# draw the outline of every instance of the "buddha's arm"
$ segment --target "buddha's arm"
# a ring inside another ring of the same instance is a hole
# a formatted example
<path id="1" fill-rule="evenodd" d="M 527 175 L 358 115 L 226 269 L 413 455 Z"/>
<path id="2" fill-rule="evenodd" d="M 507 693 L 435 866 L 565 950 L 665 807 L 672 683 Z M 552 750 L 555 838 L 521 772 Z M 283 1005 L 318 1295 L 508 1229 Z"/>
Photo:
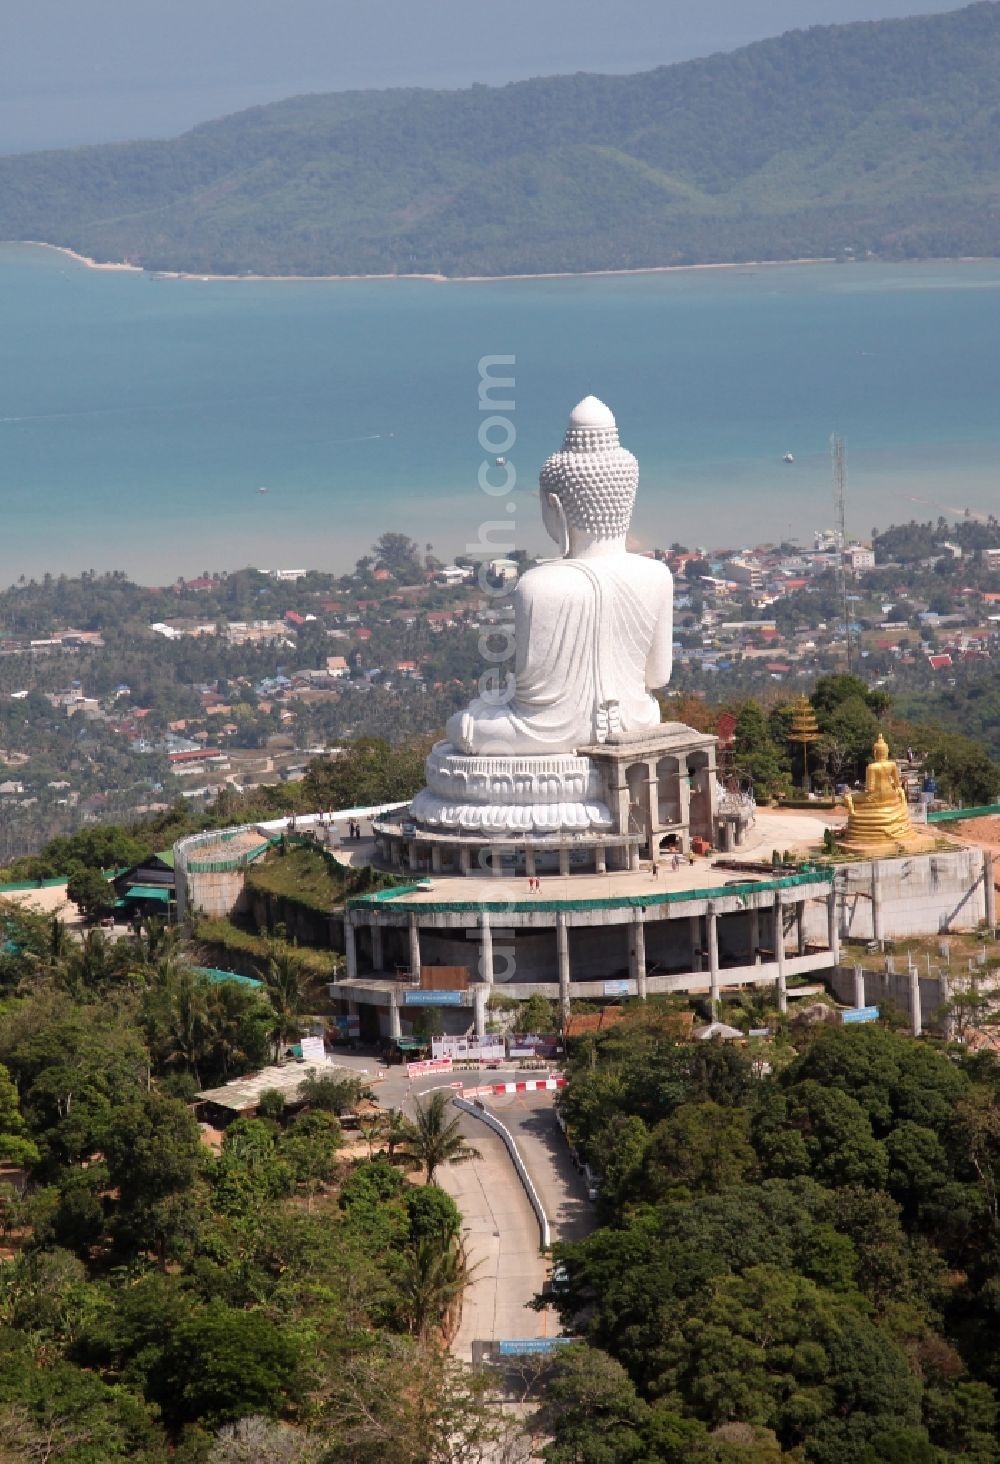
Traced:
<path id="1" fill-rule="evenodd" d="M 659 610 L 653 639 L 646 661 L 645 680 L 647 689 L 656 689 L 664 686 L 669 682 L 672 670 L 673 612 L 672 577 L 666 570 L 664 586 L 661 592 Z"/>

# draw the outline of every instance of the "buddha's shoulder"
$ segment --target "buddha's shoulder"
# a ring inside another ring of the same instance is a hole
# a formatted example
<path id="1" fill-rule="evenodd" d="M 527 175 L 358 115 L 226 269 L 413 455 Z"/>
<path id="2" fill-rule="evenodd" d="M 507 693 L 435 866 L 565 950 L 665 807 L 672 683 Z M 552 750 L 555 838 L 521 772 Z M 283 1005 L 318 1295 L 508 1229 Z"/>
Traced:
<path id="1" fill-rule="evenodd" d="M 661 584 L 666 586 L 672 583 L 672 576 L 668 566 L 661 561 L 639 554 L 628 553 L 622 557 L 629 576 L 647 585 Z"/>
<path id="2" fill-rule="evenodd" d="M 639 555 L 628 553 L 582 560 L 566 558 L 544 562 L 525 572 L 519 579 L 515 595 L 525 600 L 554 595 L 571 595 L 577 586 L 584 594 L 595 579 L 615 581 L 640 586 L 648 593 L 660 588 L 666 591 L 670 588 L 672 579 L 669 569 L 662 562 Z"/>

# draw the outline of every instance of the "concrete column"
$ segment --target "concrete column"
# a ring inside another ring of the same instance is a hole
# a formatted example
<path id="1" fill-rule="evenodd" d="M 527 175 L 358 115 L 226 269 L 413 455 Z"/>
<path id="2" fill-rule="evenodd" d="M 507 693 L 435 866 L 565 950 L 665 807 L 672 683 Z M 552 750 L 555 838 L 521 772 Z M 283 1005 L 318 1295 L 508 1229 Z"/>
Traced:
<path id="1" fill-rule="evenodd" d="M 557 953 L 560 993 L 560 1006 L 564 1025 L 568 1022 L 570 1014 L 570 969 L 568 932 L 565 912 L 560 910 L 556 916 L 556 933 Z"/>
<path id="2" fill-rule="evenodd" d="M 805 922 L 804 918 L 805 908 L 805 900 L 800 900 L 796 902 L 796 939 L 797 953 L 800 957 L 806 954 L 805 947 Z"/>
<path id="3" fill-rule="evenodd" d="M 637 872 L 640 868 L 640 850 L 638 844 L 629 846 L 629 867 L 633 872 Z"/>
<path id="4" fill-rule="evenodd" d="M 760 911 L 755 905 L 750 912 L 750 942 L 751 946 L 750 963 L 756 965 L 760 962 L 759 950 L 761 941 L 760 932 Z"/>
<path id="5" fill-rule="evenodd" d="M 389 994 L 389 1034 L 391 1039 L 398 1039 L 402 1036 L 398 996 L 397 992 L 393 990 Z"/>
<path id="6" fill-rule="evenodd" d="M 595 872 L 600 875 L 606 874 L 607 870 L 607 863 L 605 846 L 598 844 L 595 848 Z"/>
<path id="7" fill-rule="evenodd" d="M 419 867 L 419 861 L 418 848 L 416 840 L 411 840 L 408 844 L 408 849 L 409 867 L 412 872 L 417 872 Z"/>
<path id="8" fill-rule="evenodd" d="M 718 941 L 718 917 L 713 907 L 709 906 L 706 918 L 710 979 L 710 991 L 713 1017 L 713 1021 L 717 1014 L 720 997 L 720 987 Z"/>
<path id="9" fill-rule="evenodd" d="M 783 907 L 776 898 L 773 911 L 774 944 L 777 967 L 777 990 L 779 1011 L 783 1013 L 787 1011 L 787 991 L 786 982 L 783 913 Z"/>
<path id="10" fill-rule="evenodd" d="M 865 977 L 863 968 L 857 965 L 854 969 L 854 1003 L 856 1009 L 862 1009 L 866 1004 Z"/>
<path id="11" fill-rule="evenodd" d="M 919 972 L 917 967 L 912 966 L 909 971 L 909 985 L 911 1032 L 914 1037 L 919 1037 L 922 1033 L 922 1011 L 919 984 Z"/>
<path id="12" fill-rule="evenodd" d="M 482 1038 L 486 1031 L 486 1006 L 488 998 L 488 990 L 484 987 L 474 988 L 474 1020 L 476 1037 Z"/>
<path id="13" fill-rule="evenodd" d="M 828 943 L 833 964 L 837 966 L 840 962 L 840 944 L 836 886 L 833 884 L 827 900 Z"/>
<path id="14" fill-rule="evenodd" d="M 990 930 L 994 929 L 997 923 L 996 904 L 996 891 L 994 882 L 993 863 L 993 854 L 989 851 L 983 850 L 984 906 L 986 924 Z"/>
<path id="15" fill-rule="evenodd" d="M 655 865 L 657 861 L 658 843 L 657 832 L 660 826 L 659 819 L 659 794 L 655 760 L 647 763 L 648 775 L 646 781 L 646 817 L 650 848 L 650 853 Z"/>
<path id="16" fill-rule="evenodd" d="M 629 968 L 630 978 L 636 981 L 637 994 L 641 1000 L 647 999 L 646 962 L 644 922 L 643 910 L 635 908 L 629 934 Z"/>
<path id="17" fill-rule="evenodd" d="M 533 878 L 536 873 L 536 864 L 535 849 L 528 845 L 525 850 L 525 871 L 527 876 Z"/>
<path id="18" fill-rule="evenodd" d="M 440 873 L 442 865 L 442 852 L 440 846 L 435 844 L 431 848 L 431 867 L 433 873 Z"/>
<path id="19" fill-rule="evenodd" d="M 938 977 L 940 1007 L 942 1014 L 941 1024 L 943 1036 L 949 1041 L 954 1039 L 955 1033 L 955 1022 L 954 1013 L 949 1008 L 951 994 L 949 977 L 945 972 Z"/>
<path id="20" fill-rule="evenodd" d="M 489 912 L 483 909 L 480 920 L 481 942 L 481 951 L 479 965 L 479 973 L 481 978 L 488 986 L 492 987 L 494 980 L 493 940 Z"/>
<path id="21" fill-rule="evenodd" d="M 419 985 L 421 973 L 421 960 L 418 917 L 415 913 L 411 913 L 408 918 L 410 963 L 411 979 L 415 985 Z"/>
<path id="22" fill-rule="evenodd" d="M 630 816 L 630 793 L 627 783 L 624 779 L 624 773 L 622 769 L 618 775 L 624 780 L 614 788 L 614 810 L 617 820 L 617 832 L 623 836 L 629 834 Z"/>
<path id="23" fill-rule="evenodd" d="M 701 916 L 694 915 L 689 917 L 689 923 L 691 950 L 692 957 L 691 962 L 691 969 L 696 972 L 702 971 L 701 956 L 702 941 Z"/>
<path id="24" fill-rule="evenodd" d="M 380 973 L 384 968 L 384 951 L 383 930 L 377 919 L 373 918 L 370 928 L 371 936 L 372 962 L 373 970 Z"/>
<path id="25" fill-rule="evenodd" d="M 685 832 L 684 846 L 689 848 L 690 830 L 690 813 L 691 791 L 689 779 L 689 773 L 686 756 L 680 756 L 678 760 L 678 790 L 679 820 Z"/>
<path id="26" fill-rule="evenodd" d="M 559 872 L 560 876 L 567 877 L 570 873 L 570 852 L 568 848 L 562 847 L 558 850 L 559 866 Z"/>
<path id="27" fill-rule="evenodd" d="M 459 852 L 459 866 L 461 874 L 467 876 L 471 873 L 471 851 L 467 846 L 461 846 Z"/>
<path id="28" fill-rule="evenodd" d="M 877 860 L 872 860 L 871 889 L 872 917 L 872 939 L 880 943 L 884 940 L 880 887 L 880 880 L 879 865 Z"/>
<path id="29" fill-rule="evenodd" d="M 346 913 L 344 925 L 345 941 L 345 972 L 348 980 L 355 980 L 358 974 L 357 961 L 356 932 L 349 913 Z"/>

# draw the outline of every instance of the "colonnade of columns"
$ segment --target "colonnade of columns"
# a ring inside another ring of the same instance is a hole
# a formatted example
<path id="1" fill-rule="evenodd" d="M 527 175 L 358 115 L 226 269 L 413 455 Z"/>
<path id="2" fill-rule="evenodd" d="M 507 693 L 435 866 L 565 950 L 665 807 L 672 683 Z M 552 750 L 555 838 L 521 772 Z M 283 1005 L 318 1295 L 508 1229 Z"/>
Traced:
<path id="1" fill-rule="evenodd" d="M 704 969 L 703 958 L 707 959 L 710 997 L 714 1010 L 721 999 L 723 968 L 720 959 L 719 925 L 720 913 L 715 902 L 709 902 L 704 915 L 690 915 L 691 967 L 697 973 Z M 627 941 L 628 971 L 641 1000 L 648 995 L 645 922 L 646 908 L 636 907 L 624 929 Z M 470 934 L 479 944 L 478 975 L 483 985 L 483 1002 L 496 982 L 495 936 L 512 937 L 512 930 L 498 931 L 488 910 L 482 910 Z M 770 938 L 779 1010 L 787 1010 L 785 922 L 786 907 L 779 891 L 770 910 Z M 560 1008 L 566 1018 L 569 1014 L 571 986 L 570 934 L 566 910 L 556 911 L 555 936 Z M 419 914 L 413 910 L 407 914 L 410 980 L 419 985 L 422 962 Z M 839 963 L 840 949 L 836 895 L 832 888 L 826 899 L 828 942 L 833 964 Z M 349 917 L 345 922 L 345 963 L 347 980 L 358 978 L 357 928 Z M 376 971 L 384 970 L 384 932 L 374 915 L 370 921 L 372 965 Z M 761 909 L 755 906 L 749 913 L 750 941 L 750 965 L 760 964 Z M 794 903 L 795 952 L 800 956 L 806 953 L 804 899 Z M 393 995 L 389 1022 L 398 1025 L 399 1012 Z M 513 956 L 506 952 L 507 967 L 500 980 L 513 968 Z"/>

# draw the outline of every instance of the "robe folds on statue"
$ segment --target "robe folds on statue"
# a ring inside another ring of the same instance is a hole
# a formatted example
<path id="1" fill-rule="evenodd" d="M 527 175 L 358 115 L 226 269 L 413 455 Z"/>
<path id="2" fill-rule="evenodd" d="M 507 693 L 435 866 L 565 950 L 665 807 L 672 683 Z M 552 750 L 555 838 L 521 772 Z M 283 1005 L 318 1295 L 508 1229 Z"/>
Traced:
<path id="1" fill-rule="evenodd" d="M 507 702 L 481 697 L 448 722 L 448 736 L 463 752 L 496 755 L 544 755 L 601 742 L 614 732 L 634 732 L 660 724 L 660 709 L 646 687 L 664 684 L 669 676 L 672 632 L 671 578 L 665 566 L 642 556 L 622 552 L 593 558 L 556 560 L 524 574 L 513 596 L 516 651 L 513 688 L 507 687 Z"/>

